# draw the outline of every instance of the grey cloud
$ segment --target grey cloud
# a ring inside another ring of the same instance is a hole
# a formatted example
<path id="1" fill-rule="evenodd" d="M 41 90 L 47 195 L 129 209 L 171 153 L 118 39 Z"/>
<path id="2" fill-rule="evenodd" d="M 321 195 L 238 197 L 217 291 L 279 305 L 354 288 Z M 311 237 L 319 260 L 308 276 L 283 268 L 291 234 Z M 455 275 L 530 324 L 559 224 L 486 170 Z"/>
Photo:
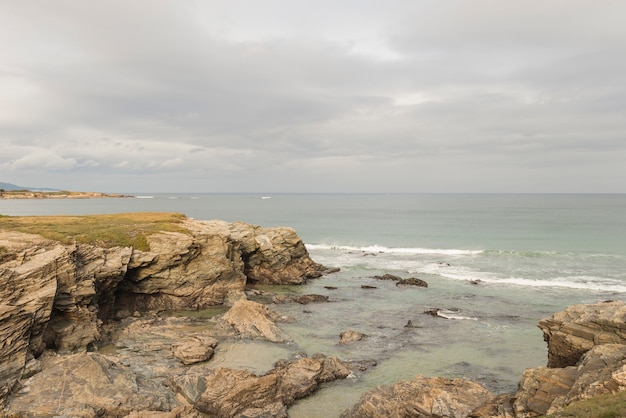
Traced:
<path id="1" fill-rule="evenodd" d="M 174 189 L 184 182 L 190 190 L 213 191 L 207 183 L 193 180 L 203 176 L 223 178 L 219 186 L 234 191 L 266 185 L 291 192 L 305 182 L 309 191 L 556 191 L 569 188 L 581 165 L 596 173 L 595 180 L 579 181 L 582 191 L 623 191 L 607 173 L 625 174 L 619 159 L 625 157 L 623 110 L 626 100 L 626 31 L 620 21 L 626 7 L 618 2 L 559 1 L 514 3 L 495 1 L 410 2 L 394 1 L 283 3 L 253 1 L 156 3 L 150 1 L 86 3 L 74 1 L 13 3 L 0 5 L 0 45 L 6 52 L 0 62 L 0 86 L 6 93 L 0 100 L 0 164 L 9 182 L 30 175 L 28 184 L 37 184 L 37 178 L 59 181 L 64 188 L 116 190 L 121 183 L 137 190 Z M 128 181 L 117 183 L 117 174 L 131 176 Z M 537 173 L 555 180 L 541 184 Z"/>

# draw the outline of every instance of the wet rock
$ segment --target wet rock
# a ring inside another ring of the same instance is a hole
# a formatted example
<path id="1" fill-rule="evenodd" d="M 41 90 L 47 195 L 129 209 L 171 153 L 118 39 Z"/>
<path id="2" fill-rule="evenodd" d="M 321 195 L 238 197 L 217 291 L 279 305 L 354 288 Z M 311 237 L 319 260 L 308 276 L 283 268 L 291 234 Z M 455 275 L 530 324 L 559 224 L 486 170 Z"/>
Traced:
<path id="1" fill-rule="evenodd" d="M 331 290 L 335 290 L 338 288 L 334 286 L 324 286 L 325 289 Z"/>
<path id="2" fill-rule="evenodd" d="M 571 366 L 577 363 L 585 352 L 597 345 L 613 343 L 626 344 L 626 303 L 619 301 L 608 302 L 570 306 L 564 311 L 556 313 L 550 317 L 539 321 L 538 327 L 544 332 L 544 339 L 548 345 L 548 367 L 560 367 Z"/>
<path id="3" fill-rule="evenodd" d="M 361 288 L 364 289 L 377 289 L 377 287 L 376 286 L 366 285 L 361 285 Z"/>
<path id="4" fill-rule="evenodd" d="M 401 279 L 396 282 L 396 286 L 413 286 L 424 287 L 428 287 L 428 284 L 424 280 L 412 277 L 413 278 Z"/>
<path id="5" fill-rule="evenodd" d="M 345 344 L 353 342 L 362 340 L 362 339 L 367 337 L 367 335 L 363 333 L 357 331 L 351 330 L 345 330 L 347 331 L 343 331 L 340 335 L 340 339 L 339 344 Z"/>
<path id="6" fill-rule="evenodd" d="M 287 303 L 293 302 L 301 304 L 318 303 L 323 303 L 328 302 L 329 297 L 324 295 L 312 294 L 305 295 L 276 295 L 271 301 L 278 304 Z"/>
<path id="7" fill-rule="evenodd" d="M 221 317 L 220 322 L 236 332 L 236 334 L 242 338 L 261 338 L 273 342 L 283 343 L 290 340 L 289 336 L 280 329 L 275 323 L 281 316 L 264 305 L 255 302 L 244 300 L 239 300 Z"/>
<path id="8" fill-rule="evenodd" d="M 365 360 L 341 360 L 341 362 L 345 367 L 354 372 L 362 372 L 368 370 L 373 367 L 377 366 L 377 360 L 367 359 Z"/>
<path id="9" fill-rule="evenodd" d="M 385 274 L 383 275 L 378 276 L 373 276 L 374 279 L 381 280 L 386 280 L 397 281 L 402 280 L 402 278 L 398 276 L 390 274 Z"/>
<path id="10" fill-rule="evenodd" d="M 287 417 L 287 408 L 296 400 L 309 395 L 315 391 L 321 383 L 347 377 L 351 372 L 335 358 L 316 356 L 316 358 L 303 358 L 288 362 L 278 362 L 275 368 L 260 376 L 245 370 L 237 370 L 221 368 L 203 375 L 185 376 L 185 384 L 180 384 L 178 379 L 174 383 L 181 392 L 198 410 L 211 416 L 224 417 Z M 195 381 L 198 386 L 189 385 L 189 381 Z"/>
<path id="11" fill-rule="evenodd" d="M 214 348 L 217 346 L 218 342 L 214 337 L 197 334 L 186 337 L 172 345 L 173 355 L 186 365 L 206 361 L 212 357 L 214 353 Z"/>
<path id="12" fill-rule="evenodd" d="M 343 413 L 341 417 L 350 418 L 424 417 L 422 418 L 441 417 L 459 418 L 468 416 L 475 409 L 493 399 L 494 395 L 480 384 L 462 379 L 450 379 L 439 377 L 427 378 L 419 375 L 410 381 L 402 381 L 390 386 L 380 386 L 362 396 L 356 405 Z"/>

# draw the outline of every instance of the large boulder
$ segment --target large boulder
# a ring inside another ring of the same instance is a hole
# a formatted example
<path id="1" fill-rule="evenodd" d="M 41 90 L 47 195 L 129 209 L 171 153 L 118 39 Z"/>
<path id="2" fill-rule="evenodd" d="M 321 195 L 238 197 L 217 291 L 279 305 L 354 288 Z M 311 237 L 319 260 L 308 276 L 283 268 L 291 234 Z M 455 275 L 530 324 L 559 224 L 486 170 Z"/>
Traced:
<path id="1" fill-rule="evenodd" d="M 174 357 L 180 360 L 183 364 L 188 365 L 209 360 L 214 355 L 214 348 L 218 345 L 218 341 L 214 338 L 208 335 L 196 334 L 188 335 L 172 344 L 172 350 Z"/>
<path id="2" fill-rule="evenodd" d="M 342 418 L 380 418 L 395 417 L 438 418 L 465 418 L 475 409 L 493 399 L 494 395 L 480 384 L 462 379 L 449 379 L 441 377 L 435 377 L 429 378 L 419 375 L 410 381 L 401 381 L 391 386 L 381 386 L 363 395 L 357 404 L 342 414 Z"/>
<path id="3" fill-rule="evenodd" d="M 575 365 L 586 352 L 597 345 L 615 343 L 626 344 L 626 303 L 619 301 L 610 301 L 601 303 L 576 305 L 568 307 L 565 311 L 557 312 L 550 317 L 540 321 L 538 325 L 544 333 L 544 339 L 548 344 L 548 367 L 563 367 Z"/>
<path id="4" fill-rule="evenodd" d="M 223 328 L 235 330 L 236 335 L 242 338 L 257 339 L 264 339 L 273 342 L 282 343 L 290 340 L 290 337 L 275 324 L 275 321 L 282 319 L 280 315 L 266 306 L 256 302 L 245 300 L 238 300 L 222 317 L 219 321 Z"/>

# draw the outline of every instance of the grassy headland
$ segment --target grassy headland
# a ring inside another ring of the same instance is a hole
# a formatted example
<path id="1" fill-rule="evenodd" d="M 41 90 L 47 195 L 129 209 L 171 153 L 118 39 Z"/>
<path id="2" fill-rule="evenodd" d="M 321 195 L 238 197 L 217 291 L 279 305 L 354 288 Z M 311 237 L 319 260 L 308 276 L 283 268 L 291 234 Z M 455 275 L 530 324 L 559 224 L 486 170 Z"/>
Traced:
<path id="1" fill-rule="evenodd" d="M 0 189 L 0 199 L 46 199 L 50 198 L 55 199 L 78 199 L 101 198 L 113 198 L 130 197 L 122 194 L 112 194 L 97 192 L 87 192 L 57 191 L 42 191 L 20 190 L 8 190 Z"/>
<path id="2" fill-rule="evenodd" d="M 98 215 L 72 216 L 6 216 L 0 215 L 0 230 L 16 231 L 35 234 L 67 244 L 76 242 L 87 243 L 107 248 L 118 246 L 130 246 L 140 250 L 149 250 L 147 238 L 150 234 L 164 231 L 189 233 L 181 224 L 186 218 L 184 214 L 176 213 L 142 212 L 140 213 L 129 213 Z"/>

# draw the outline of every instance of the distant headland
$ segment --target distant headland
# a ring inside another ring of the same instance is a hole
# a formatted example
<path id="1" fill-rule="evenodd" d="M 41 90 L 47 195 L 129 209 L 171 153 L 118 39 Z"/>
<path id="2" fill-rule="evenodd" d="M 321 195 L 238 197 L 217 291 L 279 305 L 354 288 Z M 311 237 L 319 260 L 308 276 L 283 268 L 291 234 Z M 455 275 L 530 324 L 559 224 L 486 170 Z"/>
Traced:
<path id="1" fill-rule="evenodd" d="M 101 198 L 113 198 L 134 197 L 129 195 L 105 193 L 99 192 L 80 192 L 42 188 L 25 187 L 19 186 L 9 183 L 0 182 L 0 199 L 78 199 Z"/>

